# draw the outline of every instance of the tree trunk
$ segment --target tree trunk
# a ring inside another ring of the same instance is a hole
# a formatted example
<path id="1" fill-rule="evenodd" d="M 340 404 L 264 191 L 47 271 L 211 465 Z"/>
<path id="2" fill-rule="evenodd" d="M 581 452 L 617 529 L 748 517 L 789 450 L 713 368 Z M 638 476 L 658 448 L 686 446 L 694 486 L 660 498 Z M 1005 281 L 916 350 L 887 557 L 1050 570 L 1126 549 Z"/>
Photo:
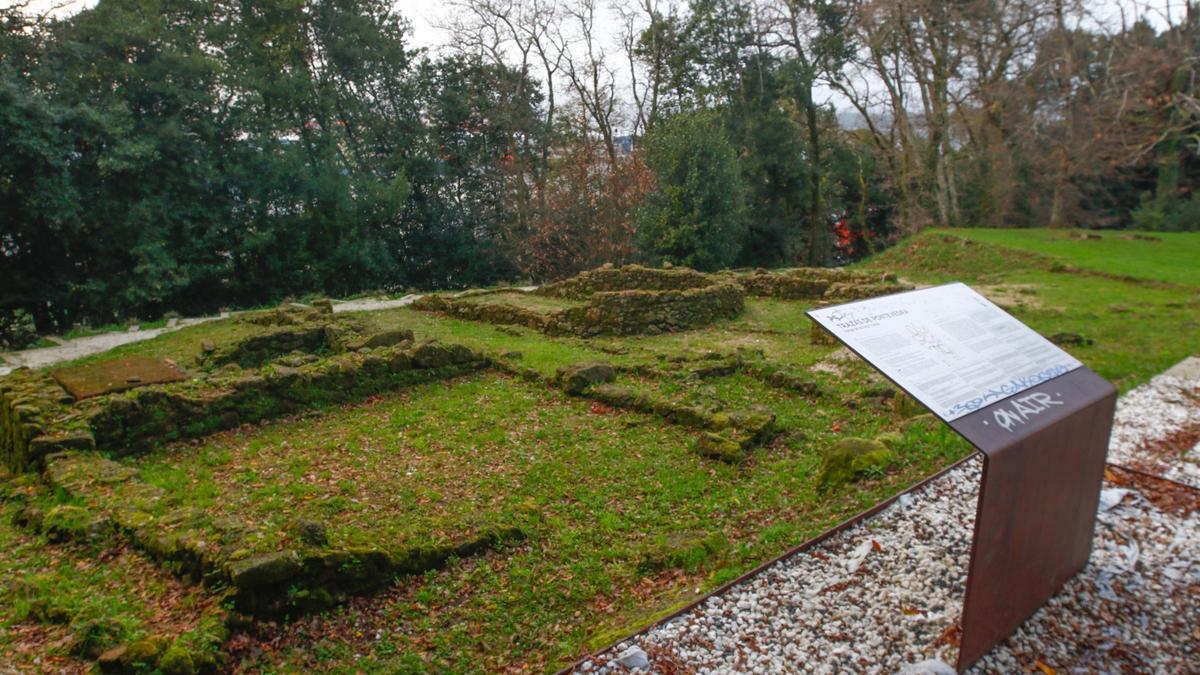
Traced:
<path id="1" fill-rule="evenodd" d="M 812 84 L 810 79 L 807 83 L 807 93 L 805 108 L 810 160 L 810 185 L 808 266 L 824 266 L 828 260 L 827 228 L 824 219 L 821 190 L 822 176 L 820 142 L 818 124 L 818 111 L 812 95 Z"/>

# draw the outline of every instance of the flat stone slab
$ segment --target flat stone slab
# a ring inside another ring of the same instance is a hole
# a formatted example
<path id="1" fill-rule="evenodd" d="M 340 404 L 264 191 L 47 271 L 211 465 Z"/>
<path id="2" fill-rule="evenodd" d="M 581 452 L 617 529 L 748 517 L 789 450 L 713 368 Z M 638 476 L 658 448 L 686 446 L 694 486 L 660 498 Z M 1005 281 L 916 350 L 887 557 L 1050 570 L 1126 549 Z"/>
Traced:
<path id="1" fill-rule="evenodd" d="M 127 358 L 96 364 L 54 370 L 50 374 L 77 400 L 154 384 L 182 381 L 187 379 L 187 374 L 172 361 L 141 356 Z"/>

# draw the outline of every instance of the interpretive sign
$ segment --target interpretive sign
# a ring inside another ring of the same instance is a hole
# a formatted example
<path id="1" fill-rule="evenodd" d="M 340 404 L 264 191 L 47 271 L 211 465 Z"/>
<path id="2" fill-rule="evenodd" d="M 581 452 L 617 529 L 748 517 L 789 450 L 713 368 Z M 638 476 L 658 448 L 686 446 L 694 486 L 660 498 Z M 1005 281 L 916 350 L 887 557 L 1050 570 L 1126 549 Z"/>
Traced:
<path id="1" fill-rule="evenodd" d="M 957 283 L 871 299 L 810 311 L 810 316 L 946 422 L 951 421 L 1082 366 L 1080 362 L 964 284 Z M 1030 401 L 1025 408 L 1052 405 L 1047 402 Z"/>
<path id="2" fill-rule="evenodd" d="M 809 316 L 926 406 L 983 453 L 984 461 L 962 617 L 958 669 L 964 671 L 1022 624 L 1088 562 L 1116 397 L 1116 388 L 1063 351 L 963 284 L 958 283 L 812 310 Z"/>

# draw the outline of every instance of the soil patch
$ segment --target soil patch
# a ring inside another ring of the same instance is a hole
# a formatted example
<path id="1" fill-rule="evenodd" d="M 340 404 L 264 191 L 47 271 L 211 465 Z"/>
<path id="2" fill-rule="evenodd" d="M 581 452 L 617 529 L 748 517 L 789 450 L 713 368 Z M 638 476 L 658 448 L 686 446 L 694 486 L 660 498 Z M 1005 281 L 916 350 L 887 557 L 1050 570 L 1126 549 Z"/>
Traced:
<path id="1" fill-rule="evenodd" d="M 149 385 L 183 381 L 187 379 L 186 373 L 175 363 L 166 359 L 156 359 L 144 356 L 133 356 L 127 358 L 94 364 L 55 370 L 50 374 L 77 400 Z"/>

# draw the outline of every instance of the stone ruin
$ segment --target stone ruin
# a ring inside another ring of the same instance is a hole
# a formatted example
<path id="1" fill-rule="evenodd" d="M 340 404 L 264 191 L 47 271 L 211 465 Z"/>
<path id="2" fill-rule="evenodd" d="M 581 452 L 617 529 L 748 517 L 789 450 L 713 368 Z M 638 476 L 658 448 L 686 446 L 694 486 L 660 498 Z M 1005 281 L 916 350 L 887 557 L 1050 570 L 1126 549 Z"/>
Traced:
<path id="1" fill-rule="evenodd" d="M 605 266 L 529 291 L 502 289 L 459 294 L 455 296 L 427 295 L 413 303 L 416 309 L 501 325 L 520 325 L 554 335 L 589 337 L 601 335 L 642 335 L 700 328 L 724 319 L 737 318 L 744 310 L 744 296 L 813 301 L 817 304 L 851 301 L 910 289 L 893 275 L 824 268 L 799 268 L 770 271 L 703 273 L 687 268 L 650 268 L 637 265 Z M 477 298 L 486 293 L 525 293 L 580 302 L 577 306 L 544 313 L 507 303 L 478 302 Z"/>
<path id="2" fill-rule="evenodd" d="M 512 305 L 474 302 L 470 297 L 423 296 L 414 303 L 415 308 L 468 319 L 534 328 L 550 335 L 588 337 L 603 335 L 630 335 L 653 334 L 704 327 L 722 319 L 736 318 L 744 309 L 744 291 L 740 286 L 726 279 L 686 269 L 655 269 L 634 265 L 621 267 L 608 266 L 585 272 L 567 280 L 543 286 L 530 293 L 542 296 L 581 301 L 580 305 L 546 313 L 541 313 Z"/>
<path id="3" fill-rule="evenodd" d="M 488 528 L 444 544 L 346 549 L 311 540 L 281 551 L 254 552 L 255 533 L 175 502 L 161 489 L 139 480 L 136 469 L 111 458 L 137 455 L 176 440 L 203 436 L 219 430 L 333 404 L 355 401 L 387 391 L 489 368 L 491 359 L 462 345 L 413 340 L 411 331 L 362 332 L 363 324 L 347 323 L 302 308 L 248 315 L 238 320 L 266 328 L 229 345 L 205 350 L 199 364 L 208 370 L 192 371 L 184 381 L 163 382 L 76 398 L 48 373 L 22 368 L 0 379 L 0 464 L 11 473 L 39 474 L 49 487 L 71 500 L 44 511 L 32 504 L 18 513 L 19 524 L 59 541 L 121 536 L 179 576 L 211 586 L 243 612 L 270 615 L 321 608 L 392 582 L 397 575 L 417 574 L 524 536 L 515 528 Z"/>
<path id="4" fill-rule="evenodd" d="M 413 338 L 411 331 L 403 330 L 374 331 L 359 319 L 333 316 L 331 304 L 319 307 L 309 307 L 302 305 L 290 305 L 271 310 L 247 314 L 233 320 L 240 323 L 262 327 L 245 338 L 227 344 L 217 345 L 206 342 L 196 363 L 200 368 L 210 369 L 232 364 L 242 367 L 257 367 L 288 354 L 324 354 L 345 352 L 411 343 Z"/>
<path id="5" fill-rule="evenodd" d="M 851 301 L 908 290 L 913 287 L 900 282 L 895 274 L 857 271 L 834 268 L 817 268 L 808 267 L 774 270 L 756 269 L 749 272 L 729 272 L 723 273 L 732 278 L 751 296 L 791 300 L 805 300 L 826 304 Z"/>

